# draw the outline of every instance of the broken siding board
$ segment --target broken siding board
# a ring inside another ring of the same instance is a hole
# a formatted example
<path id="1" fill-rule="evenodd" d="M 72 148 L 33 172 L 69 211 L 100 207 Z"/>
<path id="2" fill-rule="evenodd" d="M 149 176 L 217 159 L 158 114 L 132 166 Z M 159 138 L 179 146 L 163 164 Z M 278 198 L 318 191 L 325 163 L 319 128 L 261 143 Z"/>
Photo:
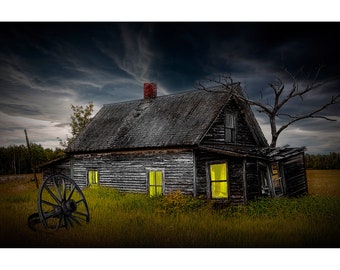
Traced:
<path id="1" fill-rule="evenodd" d="M 296 196 L 304 194 L 308 192 L 308 188 L 307 183 L 305 169 L 303 154 L 299 154 L 299 155 L 294 156 L 284 161 L 280 161 L 284 169 L 284 174 L 286 186 L 286 191 L 288 196 Z"/>

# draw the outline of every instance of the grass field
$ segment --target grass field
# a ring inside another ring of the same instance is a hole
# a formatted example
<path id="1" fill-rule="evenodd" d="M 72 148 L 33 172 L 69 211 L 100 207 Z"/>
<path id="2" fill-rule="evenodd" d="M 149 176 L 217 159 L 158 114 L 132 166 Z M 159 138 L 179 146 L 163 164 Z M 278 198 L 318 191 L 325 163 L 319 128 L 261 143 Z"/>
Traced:
<path id="1" fill-rule="evenodd" d="M 340 171 L 308 171 L 309 195 L 300 198 L 262 199 L 245 206 L 231 207 L 218 210 L 214 210 L 211 204 L 199 199 L 182 196 L 177 193 L 159 198 L 152 198 L 139 194 L 121 194 L 115 190 L 107 188 L 88 188 L 83 191 L 88 203 L 91 217 L 90 223 L 67 230 L 63 229 L 47 233 L 43 232 L 34 232 L 27 225 L 27 219 L 29 215 L 37 211 L 37 190 L 30 176 L 19 180 L 0 182 L 0 237 L 1 247 L 178 247 L 339 247 L 340 239 L 340 195 L 339 191 Z"/>
<path id="2" fill-rule="evenodd" d="M 309 194 L 313 195 L 332 196 L 340 197 L 340 170 L 307 170 L 307 174 Z"/>

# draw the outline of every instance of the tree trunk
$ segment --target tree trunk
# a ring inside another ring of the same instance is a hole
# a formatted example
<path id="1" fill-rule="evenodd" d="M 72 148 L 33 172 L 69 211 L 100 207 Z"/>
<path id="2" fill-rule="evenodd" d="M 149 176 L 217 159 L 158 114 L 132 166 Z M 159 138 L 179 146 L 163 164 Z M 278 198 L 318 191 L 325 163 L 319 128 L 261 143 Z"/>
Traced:
<path id="1" fill-rule="evenodd" d="M 269 115 L 270 120 L 271 132 L 272 138 L 270 146 L 271 147 L 275 148 L 277 143 L 278 136 L 276 124 L 275 117 L 275 113 L 277 112 L 275 112 L 271 115 Z"/>
<path id="2" fill-rule="evenodd" d="M 275 148 L 277 143 L 278 136 L 276 134 L 272 134 L 272 141 L 271 139 L 270 147 L 271 147 Z"/>

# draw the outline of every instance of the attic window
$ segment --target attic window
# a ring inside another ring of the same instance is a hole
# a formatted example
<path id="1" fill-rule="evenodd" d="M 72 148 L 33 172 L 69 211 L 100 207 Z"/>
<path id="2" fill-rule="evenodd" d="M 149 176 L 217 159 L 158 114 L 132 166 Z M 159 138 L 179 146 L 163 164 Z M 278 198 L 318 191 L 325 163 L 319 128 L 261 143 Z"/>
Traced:
<path id="1" fill-rule="evenodd" d="M 230 113 L 226 113 L 225 118 L 225 142 L 228 143 L 235 143 L 236 141 L 236 114 Z"/>

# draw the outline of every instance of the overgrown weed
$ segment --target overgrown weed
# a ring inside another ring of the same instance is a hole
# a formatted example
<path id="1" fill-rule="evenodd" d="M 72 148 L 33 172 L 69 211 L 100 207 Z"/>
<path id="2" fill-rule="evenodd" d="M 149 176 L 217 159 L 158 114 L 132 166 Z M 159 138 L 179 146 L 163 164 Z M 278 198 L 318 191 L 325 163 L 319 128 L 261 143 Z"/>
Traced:
<path id="1" fill-rule="evenodd" d="M 196 198 L 190 195 L 184 195 L 180 190 L 176 190 L 178 191 L 172 192 L 163 196 L 157 197 L 157 206 L 158 206 L 157 210 L 159 213 L 176 214 L 176 213 L 183 212 L 196 211 L 205 205 L 205 201 L 203 197 L 200 197 Z"/>

